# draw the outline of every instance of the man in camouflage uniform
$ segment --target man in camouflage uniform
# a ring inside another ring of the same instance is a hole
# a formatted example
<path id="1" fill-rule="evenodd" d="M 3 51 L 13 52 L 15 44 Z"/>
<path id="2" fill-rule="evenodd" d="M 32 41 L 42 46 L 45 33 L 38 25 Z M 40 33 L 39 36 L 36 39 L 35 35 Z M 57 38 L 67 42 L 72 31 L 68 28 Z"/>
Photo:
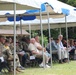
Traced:
<path id="1" fill-rule="evenodd" d="M 12 61 L 13 59 L 13 58 L 10 48 L 9 50 L 9 45 L 8 48 L 5 48 L 5 43 L 9 43 L 9 40 L 8 42 L 4 36 L 0 36 L 0 54 L 1 52 L 0 56 L 4 58 L 4 62 L 2 62 L 8 66 L 8 70 L 11 71 L 12 71 L 11 65 L 12 66 L 11 62 L 14 62 Z"/>
<path id="2" fill-rule="evenodd" d="M 3 53 L 4 49 L 5 37 L 1 35 L 0 36 L 0 59 L 1 57 L 4 58 L 5 56 Z M 3 63 L 1 59 L 0 60 L 0 73 L 2 69 L 2 63 Z"/>
<path id="3" fill-rule="evenodd" d="M 25 67 L 27 61 L 28 63 L 29 61 L 29 55 L 30 57 L 29 53 L 25 51 L 26 48 L 27 51 L 26 45 L 24 43 L 24 41 L 17 41 L 16 44 L 16 51 L 20 58 L 22 66 Z M 25 47 L 25 49 L 23 48 Z"/>

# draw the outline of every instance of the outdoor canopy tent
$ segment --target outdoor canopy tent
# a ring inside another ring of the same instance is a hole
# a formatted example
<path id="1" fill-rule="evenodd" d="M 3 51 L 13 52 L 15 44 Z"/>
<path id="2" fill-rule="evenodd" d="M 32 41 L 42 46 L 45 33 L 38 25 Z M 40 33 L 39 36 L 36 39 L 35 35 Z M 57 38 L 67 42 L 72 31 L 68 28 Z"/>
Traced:
<path id="1" fill-rule="evenodd" d="M 57 13 L 64 13 L 62 14 L 67 15 L 72 14 L 73 10 L 74 8 L 75 10 L 75 8 L 67 5 L 63 3 L 57 1 L 55 0 L 50 0 L 44 1 L 46 0 L 41 0 L 40 3 L 41 6 L 41 3 L 45 2 L 43 3 L 51 3 L 51 5 L 50 5 L 53 10 L 53 13 L 52 12 L 51 10 L 51 15 L 53 15 L 54 12 L 54 14 Z M 60 8 L 60 3 L 61 3 L 61 7 Z M 41 23 L 41 27 L 42 29 L 42 25 Z M 47 1 L 48 1 L 49 2 L 47 2 Z M 56 7 L 56 5 L 57 5 L 57 6 Z M 23 13 L 23 15 L 24 15 L 24 14 Z M 41 18 L 41 15 L 40 16 Z M 16 16 L 15 15 L 15 17 L 16 17 Z M 48 16 L 48 18 L 49 18 L 49 17 Z M 15 19 L 16 21 L 16 18 Z M 41 21 L 40 20 L 40 22 L 41 22 Z"/>
<path id="2" fill-rule="evenodd" d="M 37 20 L 37 23 L 36 20 L 35 21 L 28 21 L 27 23 L 26 21 L 22 21 L 22 28 L 26 29 L 26 30 L 30 28 L 28 27 L 29 25 L 25 25 L 30 23 L 31 27 L 32 30 L 37 30 L 37 29 L 40 29 L 40 21 L 39 20 Z M 51 24 L 50 25 L 51 25 L 51 28 L 60 28 L 60 27 L 66 27 L 64 22 L 65 22 L 65 18 L 62 18 L 62 19 L 60 18 L 60 19 L 50 19 L 50 22 Z M 76 23 L 75 23 L 76 22 L 76 17 L 73 16 L 67 16 L 67 22 L 71 22 L 66 25 L 70 25 L 72 27 L 72 26 L 76 26 Z M 44 23 L 44 25 L 43 25 L 43 29 L 48 29 L 47 24 L 48 22 L 46 20 L 43 20 L 42 23 Z M 19 22 L 17 22 L 17 25 Z M 9 26 L 12 26 L 9 24 Z M 12 23 L 11 21 L 10 23 Z M 38 24 L 37 26 L 36 24 Z M 7 22 L 9 23 L 8 21 Z M 31 22 L 31 23 L 30 22 Z M 36 22 L 36 23 L 35 23 Z M 5 23 L 6 24 L 6 23 Z M 5 27 L 5 26 L 4 26 Z"/>

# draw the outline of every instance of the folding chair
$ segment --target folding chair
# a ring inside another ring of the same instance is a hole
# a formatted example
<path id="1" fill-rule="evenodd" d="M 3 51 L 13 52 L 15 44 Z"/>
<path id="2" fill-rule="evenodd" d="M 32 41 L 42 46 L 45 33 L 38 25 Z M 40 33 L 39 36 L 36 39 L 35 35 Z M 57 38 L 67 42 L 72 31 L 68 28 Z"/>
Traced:
<path id="1" fill-rule="evenodd" d="M 31 67 L 35 67 L 40 66 L 38 65 L 42 62 L 42 58 L 36 57 L 32 55 L 30 57 L 30 65 Z"/>

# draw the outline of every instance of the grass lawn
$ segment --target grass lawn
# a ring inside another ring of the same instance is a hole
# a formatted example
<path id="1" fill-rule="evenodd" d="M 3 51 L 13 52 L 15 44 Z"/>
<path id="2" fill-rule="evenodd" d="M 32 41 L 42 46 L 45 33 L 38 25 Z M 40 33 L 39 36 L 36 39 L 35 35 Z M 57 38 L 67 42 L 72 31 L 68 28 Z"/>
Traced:
<path id="1" fill-rule="evenodd" d="M 24 73 L 19 73 L 15 75 L 76 75 L 76 61 L 71 61 L 68 63 L 61 64 L 55 63 L 53 64 L 52 68 L 46 68 L 45 69 L 43 68 L 37 67 L 33 68 L 35 67 L 27 68 L 24 70 Z M 12 74 L 1 74 L 4 75 L 14 75 Z"/>
<path id="2" fill-rule="evenodd" d="M 53 64 L 52 68 L 45 68 L 45 69 L 37 67 L 38 68 L 31 67 L 33 68 L 25 68 L 27 69 L 23 72 L 25 73 L 16 74 L 19 75 L 76 75 L 76 61 L 70 61 L 69 63 L 59 64 L 55 64 L 57 63 Z"/>

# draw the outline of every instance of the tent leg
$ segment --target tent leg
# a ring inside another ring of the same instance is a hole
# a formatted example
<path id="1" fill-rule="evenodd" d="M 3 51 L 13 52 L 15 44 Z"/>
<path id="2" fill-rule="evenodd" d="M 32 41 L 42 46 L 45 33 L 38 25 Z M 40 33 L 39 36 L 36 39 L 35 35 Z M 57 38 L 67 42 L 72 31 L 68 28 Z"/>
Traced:
<path id="1" fill-rule="evenodd" d="M 49 17 L 48 6 L 49 5 L 46 5 L 47 9 L 47 14 L 48 18 L 47 16 L 48 24 L 49 35 L 49 38 L 51 38 L 51 33 L 50 28 Z M 51 67 L 52 67 L 52 53 L 51 44 L 51 40 L 49 40 L 50 46 L 50 51 L 51 59 L 51 63 L 50 61 L 51 65 L 50 63 Z"/>
<path id="2" fill-rule="evenodd" d="M 22 34 L 22 21 L 20 19 L 20 26 L 21 36 Z"/>
<path id="3" fill-rule="evenodd" d="M 16 59 L 15 61 L 16 57 L 16 4 L 14 2 L 14 75 L 16 75 Z"/>
<path id="4" fill-rule="evenodd" d="M 68 31 L 67 22 L 67 18 L 65 14 L 65 18 L 66 28 L 66 35 L 67 43 L 67 47 L 68 49 Z M 69 51 L 67 49 L 68 58 L 68 64 L 69 62 Z"/>
<path id="5" fill-rule="evenodd" d="M 31 40 L 31 24 L 29 24 L 29 28 L 30 38 Z"/>
<path id="6" fill-rule="evenodd" d="M 61 26 L 60 28 L 60 35 L 61 33 Z"/>
<path id="7" fill-rule="evenodd" d="M 43 31 L 42 20 L 41 9 L 40 12 L 40 21 L 41 31 L 42 43 L 42 48 L 43 46 Z M 45 69 L 45 60 L 44 53 L 44 49 L 43 52 L 43 63 Z"/>

